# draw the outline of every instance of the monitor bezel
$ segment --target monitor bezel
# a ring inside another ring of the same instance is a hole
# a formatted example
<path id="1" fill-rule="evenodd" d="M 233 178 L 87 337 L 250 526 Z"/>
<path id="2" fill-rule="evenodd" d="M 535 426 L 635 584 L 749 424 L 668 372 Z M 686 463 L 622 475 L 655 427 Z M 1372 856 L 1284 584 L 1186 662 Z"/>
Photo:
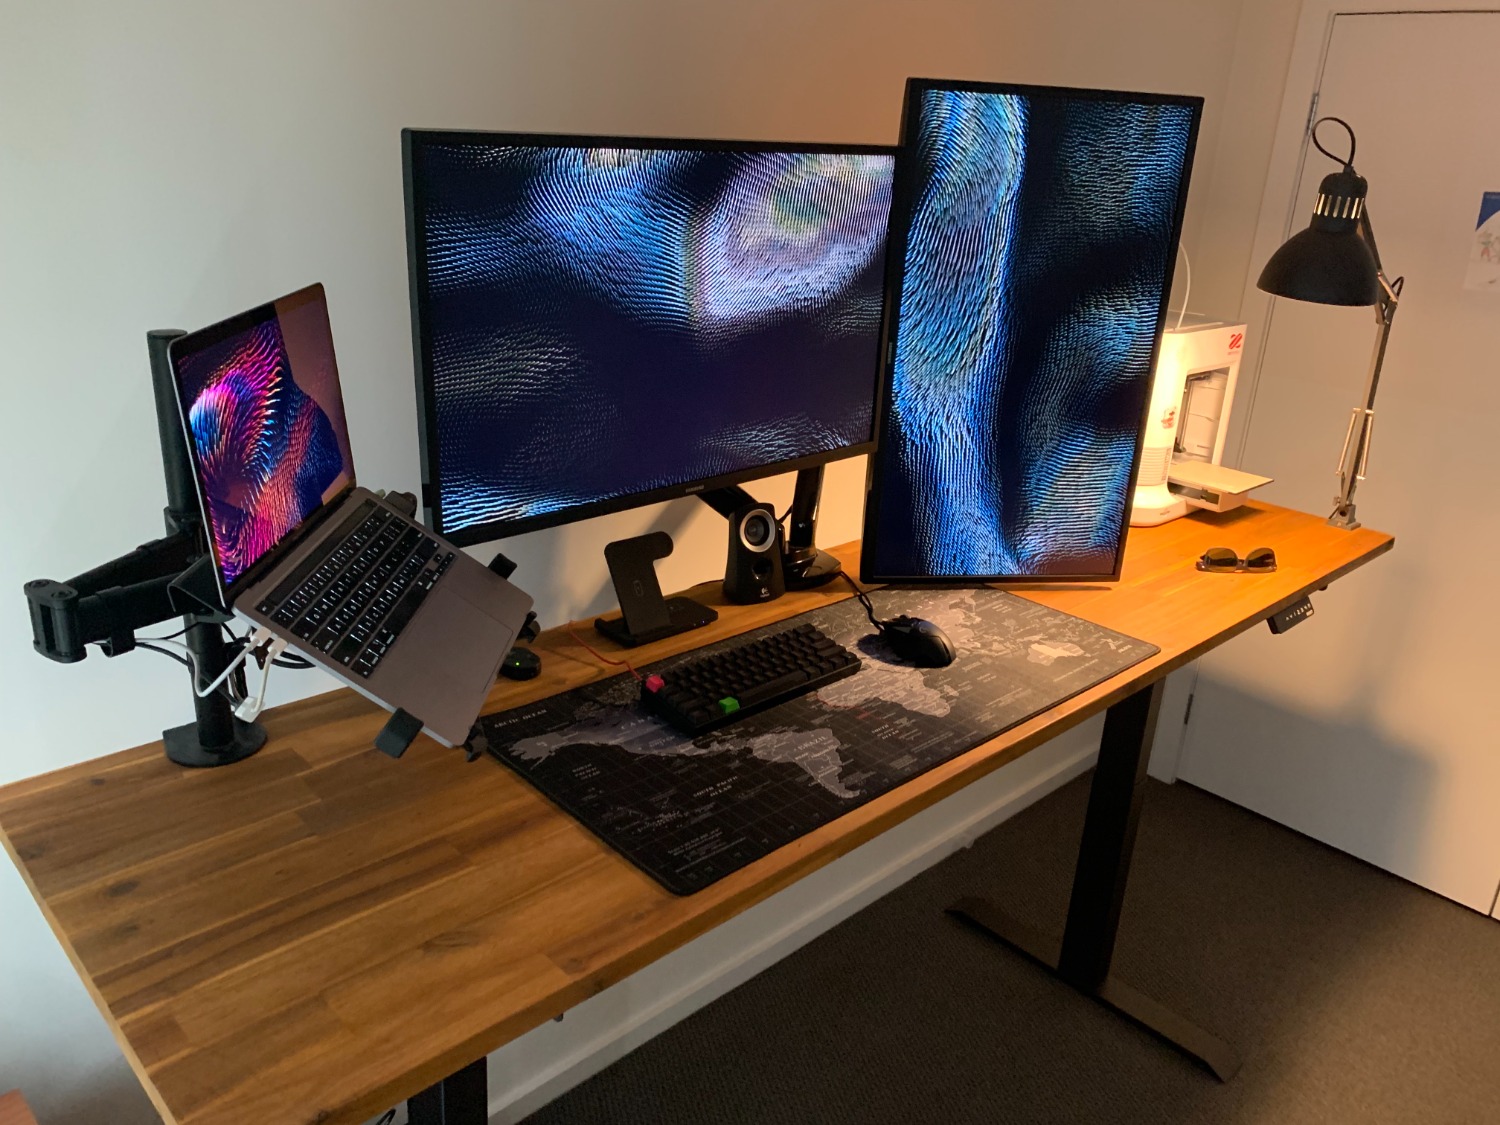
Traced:
<path id="1" fill-rule="evenodd" d="M 794 472 L 873 452 L 877 445 L 887 302 L 882 303 L 882 322 L 873 361 L 870 436 L 865 442 L 667 486 L 589 502 L 518 519 L 496 519 L 454 530 L 443 526 L 435 392 L 431 378 L 431 343 L 427 328 L 427 270 L 419 250 L 425 239 L 425 226 L 416 206 L 415 162 L 419 148 L 426 145 L 511 145 L 521 147 L 595 148 L 606 147 L 689 152 L 849 154 L 892 157 L 894 177 L 899 174 L 899 148 L 891 145 L 708 139 L 404 128 L 401 134 L 408 273 L 417 400 L 419 452 L 422 477 L 422 503 L 427 524 L 457 545 L 469 546 L 671 500 L 689 497 L 766 477 Z M 885 250 L 887 278 L 892 230 L 888 219 Z"/>
<path id="2" fill-rule="evenodd" d="M 899 313 L 915 167 L 910 155 L 918 118 L 914 108 L 920 95 L 931 90 L 1062 98 L 1148 105 L 1179 105 L 1194 110 L 1188 136 L 1188 156 L 1173 213 L 1174 250 L 1167 265 L 1148 369 L 1155 373 L 1176 267 L 1176 246 L 1180 241 L 1204 106 L 1202 96 L 960 80 L 908 78 L 903 103 L 898 151 L 892 187 L 892 217 L 887 246 L 886 302 L 883 317 L 882 364 L 875 416 L 876 449 L 872 452 L 867 467 L 860 572 L 861 582 L 932 586 L 1045 584 L 1118 581 L 1122 575 L 1129 524 L 1130 503 L 1137 483 L 1150 405 L 1150 391 L 1143 397 L 1112 570 L 1106 572 L 978 575 L 920 575 L 884 572 L 874 567 L 877 541 L 873 523 L 880 501 L 879 471 L 883 451 L 878 447 L 894 385 L 894 373 L 899 331 Z"/>

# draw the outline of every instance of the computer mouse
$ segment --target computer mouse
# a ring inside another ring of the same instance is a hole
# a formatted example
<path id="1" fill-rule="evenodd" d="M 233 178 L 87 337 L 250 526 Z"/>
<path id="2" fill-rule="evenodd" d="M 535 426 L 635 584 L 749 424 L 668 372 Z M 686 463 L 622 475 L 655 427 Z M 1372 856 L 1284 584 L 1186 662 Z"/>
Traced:
<path id="1" fill-rule="evenodd" d="M 932 622 L 902 615 L 885 622 L 880 632 L 897 656 L 920 667 L 942 667 L 953 663 L 957 651 L 944 632 Z"/>

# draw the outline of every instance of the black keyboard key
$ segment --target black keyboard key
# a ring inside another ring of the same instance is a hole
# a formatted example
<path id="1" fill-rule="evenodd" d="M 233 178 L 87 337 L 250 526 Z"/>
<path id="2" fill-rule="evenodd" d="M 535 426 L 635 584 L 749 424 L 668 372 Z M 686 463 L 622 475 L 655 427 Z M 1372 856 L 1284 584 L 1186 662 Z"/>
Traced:
<path id="1" fill-rule="evenodd" d="M 333 660 L 347 667 L 359 652 L 362 642 L 351 634 L 344 639 L 330 654 Z"/>

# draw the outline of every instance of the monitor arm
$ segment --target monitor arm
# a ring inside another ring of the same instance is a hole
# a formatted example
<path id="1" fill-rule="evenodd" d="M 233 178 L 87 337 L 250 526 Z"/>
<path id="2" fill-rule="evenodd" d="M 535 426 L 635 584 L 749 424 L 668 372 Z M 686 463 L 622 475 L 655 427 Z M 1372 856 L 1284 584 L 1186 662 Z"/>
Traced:
<path id="1" fill-rule="evenodd" d="M 42 655 L 64 664 L 84 660 L 90 643 L 101 643 L 107 656 L 117 656 L 135 648 L 135 630 L 163 623 L 186 611 L 174 603 L 172 587 L 198 556 L 194 531 L 182 530 L 153 541 L 64 582 L 40 579 L 25 583 L 33 633 L 33 647 Z"/>
<path id="2" fill-rule="evenodd" d="M 824 467 L 820 465 L 797 471 L 792 504 L 785 518 L 789 524 L 782 559 L 785 585 L 789 589 L 811 588 L 832 581 L 841 571 L 841 565 L 835 557 L 815 545 L 816 522 L 824 477 Z M 727 520 L 743 507 L 756 503 L 754 499 L 743 487 L 735 485 L 699 493 L 701 499 Z"/>
<path id="3" fill-rule="evenodd" d="M 61 583 L 43 578 L 24 584 L 36 651 L 63 664 L 84 660 L 89 643 L 99 643 L 108 657 L 123 654 L 136 648 L 136 630 L 183 617 L 183 640 L 193 668 L 195 721 L 162 732 L 168 758 L 184 766 L 225 765 L 253 754 L 267 739 L 263 727 L 235 717 L 228 699 L 216 690 L 200 697 L 197 685 L 214 682 L 229 664 L 223 626 L 229 619 L 222 602 L 208 552 L 167 349 L 180 330 L 148 332 L 148 348 L 168 504 L 164 512 L 167 535 Z"/>

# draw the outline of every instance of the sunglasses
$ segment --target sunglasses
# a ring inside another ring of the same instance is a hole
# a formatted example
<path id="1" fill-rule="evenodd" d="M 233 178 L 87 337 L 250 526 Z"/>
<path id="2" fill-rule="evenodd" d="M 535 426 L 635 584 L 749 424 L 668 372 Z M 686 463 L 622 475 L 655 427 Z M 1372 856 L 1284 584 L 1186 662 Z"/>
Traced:
<path id="1" fill-rule="evenodd" d="M 1278 568 L 1274 551 L 1267 547 L 1260 547 L 1253 550 L 1242 560 L 1234 550 L 1224 547 L 1213 547 L 1206 550 L 1196 563 L 1197 570 L 1208 572 L 1225 573 L 1258 572 L 1263 573 L 1273 572 Z"/>

